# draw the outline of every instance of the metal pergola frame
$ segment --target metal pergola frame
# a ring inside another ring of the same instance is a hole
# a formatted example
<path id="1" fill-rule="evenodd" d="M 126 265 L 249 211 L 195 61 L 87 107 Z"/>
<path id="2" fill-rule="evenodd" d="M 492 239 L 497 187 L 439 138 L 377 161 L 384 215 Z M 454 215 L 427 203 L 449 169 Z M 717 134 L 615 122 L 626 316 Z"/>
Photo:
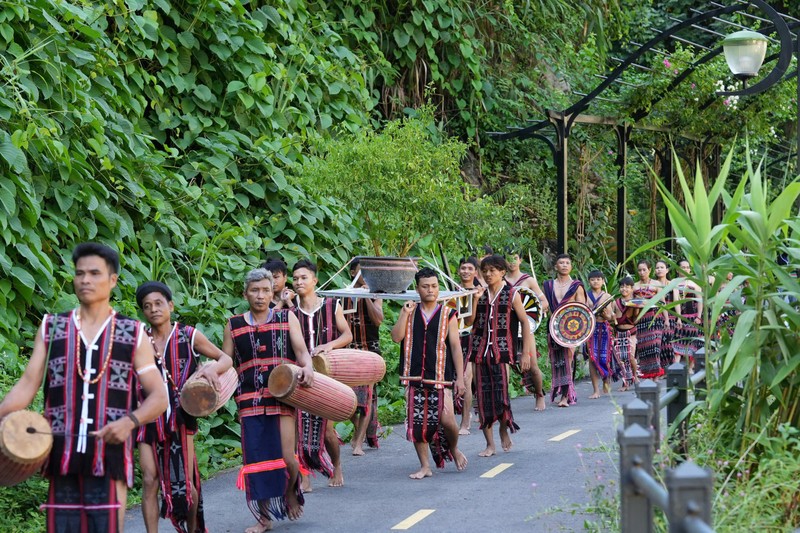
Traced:
<path id="1" fill-rule="evenodd" d="M 757 31 L 768 36 L 775 32 L 780 36 L 781 52 L 766 58 L 766 62 L 776 61 L 771 72 L 757 83 L 740 91 L 720 92 L 716 95 L 744 95 L 762 92 L 776 83 L 798 77 L 797 69 L 786 75 L 793 50 L 797 49 L 800 57 L 800 41 L 791 31 L 800 28 L 800 20 L 778 12 L 762 0 L 737 0 L 732 6 L 711 1 L 706 9 L 690 9 L 694 16 L 683 20 L 669 18 L 678 22 L 643 44 L 632 42 L 638 48 L 625 59 L 611 58 L 620 64 L 608 75 L 596 75 L 603 80 L 588 94 L 576 93 L 582 98 L 564 110 L 545 110 L 546 117 L 524 127 L 508 127 L 506 132 L 490 132 L 489 136 L 497 140 L 536 139 L 545 142 L 551 152 L 556 169 L 557 221 L 557 252 L 562 253 L 568 250 L 568 208 L 569 138 L 575 124 L 602 125 L 613 127 L 617 141 L 616 162 L 619 170 L 618 175 L 616 231 L 618 264 L 624 263 L 627 257 L 627 225 L 626 221 L 627 191 L 623 184 L 626 175 L 631 133 L 634 128 L 664 133 L 694 141 L 702 149 L 705 145 L 714 144 L 711 165 L 719 166 L 720 143 L 711 143 L 711 138 L 701 139 L 665 128 L 649 126 L 640 123 L 650 112 L 654 104 L 660 101 L 699 67 L 722 53 L 722 46 L 710 48 L 677 36 L 679 32 L 691 28 L 720 36 L 719 32 L 701 25 L 709 20 L 740 27 L 741 25 L 725 20 L 722 16 L 740 13 L 765 24 Z M 649 52 L 668 54 L 655 46 L 670 39 L 691 45 L 707 52 L 674 78 L 664 91 L 653 100 L 647 109 L 634 109 L 629 120 L 585 114 L 594 100 L 610 100 L 600 95 L 614 83 L 628 83 L 619 78 L 630 68 L 653 71 L 638 61 Z M 672 191 L 675 163 L 670 149 L 655 154 L 662 161 L 661 176 L 668 190 Z M 763 18 L 745 12 L 752 7 L 758 8 L 769 17 Z M 669 221 L 665 216 L 665 232 L 667 237 L 673 236 Z M 549 137 L 543 130 L 553 127 L 554 138 Z M 704 110 L 715 101 L 711 98 L 700 107 Z M 800 127 L 798 127 L 798 161 L 800 161 Z M 667 241 L 668 251 L 671 251 L 671 241 Z M 798 84 L 798 100 L 800 100 L 800 84 Z M 776 158 L 774 164 L 782 159 Z"/>

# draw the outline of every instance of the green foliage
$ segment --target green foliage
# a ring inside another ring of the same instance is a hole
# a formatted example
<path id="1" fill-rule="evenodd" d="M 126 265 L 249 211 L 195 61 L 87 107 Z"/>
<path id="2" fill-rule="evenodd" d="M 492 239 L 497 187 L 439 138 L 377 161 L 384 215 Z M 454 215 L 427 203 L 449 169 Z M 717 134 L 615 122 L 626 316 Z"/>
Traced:
<path id="1" fill-rule="evenodd" d="M 371 241 L 371 247 L 375 255 L 407 256 L 414 247 L 423 248 L 429 246 L 434 235 L 440 242 L 451 242 L 459 238 L 471 238 L 479 243 L 488 238 L 501 239 L 510 231 L 504 224 L 502 211 L 491 202 L 479 197 L 474 189 L 465 187 L 459 171 L 459 165 L 467 146 L 453 138 L 444 138 L 434 126 L 431 108 L 422 108 L 417 117 L 391 121 L 379 132 L 364 130 L 351 137 L 344 137 L 325 143 L 321 156 L 309 158 L 303 169 L 303 182 L 307 188 L 336 198 L 358 215 Z M 485 221 L 481 226 L 473 225 L 474 220 Z"/>

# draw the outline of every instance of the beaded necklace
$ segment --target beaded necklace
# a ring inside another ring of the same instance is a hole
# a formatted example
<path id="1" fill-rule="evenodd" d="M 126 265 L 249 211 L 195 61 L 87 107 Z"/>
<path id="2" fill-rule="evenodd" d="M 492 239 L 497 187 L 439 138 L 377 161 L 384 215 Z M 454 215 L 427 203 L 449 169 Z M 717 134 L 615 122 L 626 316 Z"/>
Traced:
<path id="1" fill-rule="evenodd" d="M 81 328 L 80 307 L 75 312 L 75 323 L 78 334 L 78 339 L 76 343 L 76 364 L 79 377 L 85 382 L 93 385 L 99 382 L 107 370 L 111 360 L 116 320 L 116 314 L 115 310 L 111 309 L 111 324 L 110 333 L 106 358 L 103 363 L 102 368 L 96 378 L 91 379 L 83 374 L 80 357 L 80 346 Z"/>
<path id="2" fill-rule="evenodd" d="M 159 352 L 156 342 L 151 329 L 147 333 L 155 353 L 156 361 L 164 373 L 174 392 L 177 394 L 179 391 L 178 387 L 173 378 L 167 367 L 165 359 L 163 354 Z M 167 343 L 170 341 L 168 336 Z"/>

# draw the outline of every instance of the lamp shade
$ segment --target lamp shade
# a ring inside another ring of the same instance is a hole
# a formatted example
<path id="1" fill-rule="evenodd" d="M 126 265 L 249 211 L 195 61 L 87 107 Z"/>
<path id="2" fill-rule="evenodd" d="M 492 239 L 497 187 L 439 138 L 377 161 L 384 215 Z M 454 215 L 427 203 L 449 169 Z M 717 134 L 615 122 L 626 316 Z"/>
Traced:
<path id="1" fill-rule="evenodd" d="M 729 68 L 735 77 L 742 79 L 756 76 L 763 63 L 765 57 L 768 41 L 764 35 L 753 31 L 743 30 L 728 35 L 723 42 L 723 50 Z"/>

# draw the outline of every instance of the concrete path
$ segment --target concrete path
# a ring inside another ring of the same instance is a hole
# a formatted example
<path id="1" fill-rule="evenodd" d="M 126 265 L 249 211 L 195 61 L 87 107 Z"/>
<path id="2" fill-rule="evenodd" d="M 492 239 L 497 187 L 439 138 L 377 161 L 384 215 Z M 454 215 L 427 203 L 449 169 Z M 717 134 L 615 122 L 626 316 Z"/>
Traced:
<path id="1" fill-rule="evenodd" d="M 593 518 L 580 508 L 591 500 L 590 491 L 603 484 L 609 493 L 617 491 L 617 472 L 616 429 L 621 422 L 621 406 L 636 397 L 632 392 L 617 393 L 590 401 L 591 385 L 587 381 L 577 384 L 579 403 L 566 409 L 550 404 L 544 412 L 533 412 L 533 397 L 517 398 L 511 402 L 515 420 L 522 429 L 513 436 L 514 448 L 490 458 L 477 457 L 486 444 L 477 424 L 473 423 L 472 434 L 461 438 L 458 443 L 470 462 L 465 472 L 457 472 L 452 463 L 425 480 L 410 480 L 407 475 L 419 468 L 412 444 L 404 439 L 402 426 L 394 426 L 378 450 L 367 449 L 364 457 L 352 457 L 349 444 L 342 447 L 345 487 L 330 489 L 322 476 L 314 480 L 314 491 L 306 496 L 305 515 L 297 522 L 276 522 L 273 530 L 281 532 L 378 532 L 403 529 L 427 532 L 466 532 L 583 531 L 584 520 Z M 226 471 L 203 484 L 207 526 L 210 532 L 241 532 L 255 522 L 246 505 L 244 493 L 235 489 L 236 471 Z M 139 507 L 128 511 L 126 533 L 145 533 Z M 162 532 L 174 531 L 170 523 L 163 519 L 159 525 Z"/>

